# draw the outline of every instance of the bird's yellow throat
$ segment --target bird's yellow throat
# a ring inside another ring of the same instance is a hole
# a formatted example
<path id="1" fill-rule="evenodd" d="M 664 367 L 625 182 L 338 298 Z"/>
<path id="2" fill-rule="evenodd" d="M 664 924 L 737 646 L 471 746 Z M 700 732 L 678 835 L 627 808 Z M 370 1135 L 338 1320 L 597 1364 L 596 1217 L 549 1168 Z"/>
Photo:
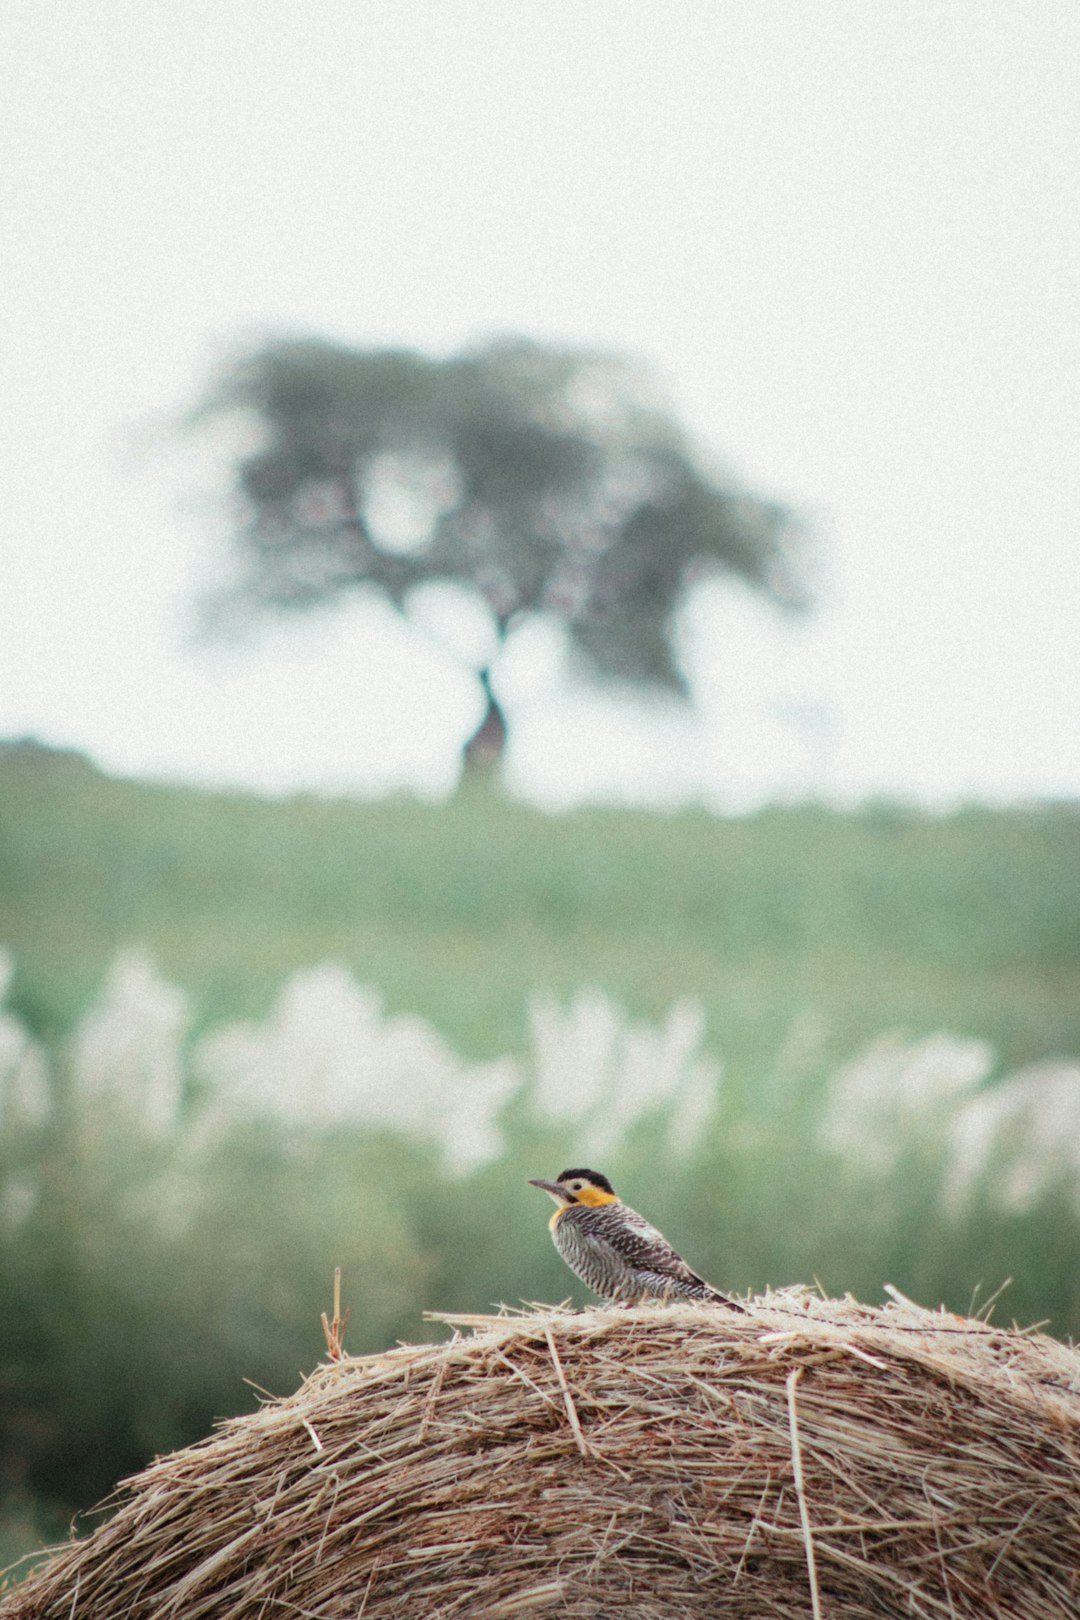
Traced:
<path id="1" fill-rule="evenodd" d="M 597 1207 L 613 1203 L 619 1202 L 618 1196 L 587 1184 L 576 1196 L 577 1202 L 590 1207 Z"/>
<path id="2" fill-rule="evenodd" d="M 619 1202 L 618 1197 L 599 1188 L 586 1186 L 576 1195 L 575 1204 L 590 1207 L 598 1207 Z M 556 1209 L 549 1222 L 549 1226 L 553 1231 L 560 1219 L 573 1204 L 565 1204 Z"/>

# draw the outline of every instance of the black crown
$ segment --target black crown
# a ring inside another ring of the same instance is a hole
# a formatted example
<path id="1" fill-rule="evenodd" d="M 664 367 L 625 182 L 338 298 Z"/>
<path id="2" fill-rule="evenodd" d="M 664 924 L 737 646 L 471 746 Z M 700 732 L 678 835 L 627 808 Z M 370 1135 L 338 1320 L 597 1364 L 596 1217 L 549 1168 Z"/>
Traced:
<path id="1" fill-rule="evenodd" d="M 557 1179 L 561 1184 L 570 1180 L 581 1179 L 586 1181 L 615 1197 L 614 1190 L 609 1180 L 602 1174 L 587 1168 L 576 1168 L 562 1171 Z"/>

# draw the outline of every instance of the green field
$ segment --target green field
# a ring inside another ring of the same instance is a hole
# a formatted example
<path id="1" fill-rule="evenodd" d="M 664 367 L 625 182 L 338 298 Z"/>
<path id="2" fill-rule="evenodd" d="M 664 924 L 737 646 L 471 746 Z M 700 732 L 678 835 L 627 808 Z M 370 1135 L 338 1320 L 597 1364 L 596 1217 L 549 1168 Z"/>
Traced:
<path id="1" fill-rule="evenodd" d="M 838 1057 L 892 1027 L 915 1034 L 945 1028 L 991 1039 L 1007 1067 L 1080 1050 L 1080 808 L 969 809 L 941 818 L 884 806 L 847 816 L 811 806 L 771 809 L 730 821 L 690 810 L 668 815 L 596 809 L 553 818 L 488 792 L 463 793 L 442 807 L 396 799 L 373 803 L 264 799 L 108 779 L 76 756 L 12 748 L 0 757 L 0 937 L 17 959 L 13 1002 L 35 1030 L 52 1040 L 70 1030 L 118 949 L 142 943 L 195 999 L 200 1022 L 265 1012 L 285 976 L 302 964 L 336 958 L 382 989 L 391 1008 L 421 1012 L 465 1052 L 491 1056 L 520 1045 L 526 994 L 538 986 L 564 993 L 597 983 L 637 1013 L 659 1016 L 680 994 L 700 996 L 726 1060 L 755 1073 L 800 1014 L 812 1009 Z"/>
<path id="2" fill-rule="evenodd" d="M 832 1074 L 885 1034 L 910 1043 L 940 1031 L 990 1042 L 996 1055 L 988 1087 L 1027 1065 L 1080 1059 L 1080 806 L 970 809 L 939 818 L 885 805 L 846 815 L 811 806 L 775 808 L 737 819 L 596 809 L 553 818 L 476 787 L 442 806 L 258 798 L 109 779 L 79 757 L 24 745 L 0 749 L 0 941 L 14 961 L 7 1011 L 49 1054 L 49 1117 L 11 1129 L 0 1098 L 0 1478 L 0 1551 L 22 1549 L 152 1454 L 204 1434 L 213 1418 L 251 1406 L 246 1379 L 281 1392 L 318 1359 L 333 1266 L 343 1265 L 354 1351 L 424 1334 L 423 1308 L 481 1309 L 500 1299 L 583 1297 L 554 1255 L 526 1175 L 551 1175 L 578 1156 L 574 1127 L 539 1119 L 525 1090 L 505 1107 L 501 1150 L 467 1175 L 450 1174 L 431 1139 L 385 1129 L 290 1127 L 258 1115 L 177 1142 L 141 1136 L 121 1114 L 76 1093 L 70 1044 L 120 953 L 141 947 L 190 1002 L 186 1049 L 230 1019 L 265 1023 L 292 974 L 332 960 L 381 993 L 387 1014 L 419 1014 L 466 1064 L 527 1052 L 530 997 L 545 991 L 564 1004 L 591 985 L 640 1025 L 659 1026 L 686 996 L 704 1009 L 705 1051 L 723 1067 L 722 1085 L 690 1150 L 671 1151 L 659 1118 L 644 1114 L 603 1167 L 719 1285 L 743 1289 L 803 1280 L 877 1300 L 884 1282 L 962 1311 L 1012 1276 L 1002 1313 L 1080 1334 L 1077 1189 L 1062 1180 L 1024 1208 L 1003 1208 L 991 1176 L 962 1211 L 942 1208 L 943 1142 L 914 1132 L 884 1168 L 828 1153 L 815 1132 Z M 208 1098 L 190 1075 L 185 1106 L 196 1125 Z"/>

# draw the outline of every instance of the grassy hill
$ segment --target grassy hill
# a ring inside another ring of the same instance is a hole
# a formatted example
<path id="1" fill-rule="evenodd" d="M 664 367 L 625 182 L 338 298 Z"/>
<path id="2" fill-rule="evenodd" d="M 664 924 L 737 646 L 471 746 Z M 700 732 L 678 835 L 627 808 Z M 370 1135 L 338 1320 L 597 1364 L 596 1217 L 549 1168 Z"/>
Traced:
<path id="1" fill-rule="evenodd" d="M 732 821 L 690 810 L 668 815 L 596 808 L 554 818 L 485 791 L 463 793 L 449 803 L 285 801 L 110 779 L 79 757 L 23 746 L 0 751 L 0 939 L 16 957 L 15 1004 L 34 1029 L 51 1039 L 70 1029 L 118 948 L 144 944 L 195 1000 L 199 1022 L 264 1012 L 285 976 L 299 965 L 335 957 L 383 990 L 392 1009 L 419 1011 L 473 1057 L 492 1055 L 519 1046 L 526 995 L 537 986 L 565 993 L 585 983 L 600 985 L 637 1013 L 659 1016 L 682 993 L 701 997 L 728 1061 L 752 1071 L 801 1014 L 812 1010 L 838 1056 L 894 1026 L 914 1034 L 944 1027 L 990 1039 L 1009 1066 L 1080 1050 L 1080 806 L 972 809 L 937 818 L 883 806 L 849 816 L 814 807 L 772 808 Z"/>

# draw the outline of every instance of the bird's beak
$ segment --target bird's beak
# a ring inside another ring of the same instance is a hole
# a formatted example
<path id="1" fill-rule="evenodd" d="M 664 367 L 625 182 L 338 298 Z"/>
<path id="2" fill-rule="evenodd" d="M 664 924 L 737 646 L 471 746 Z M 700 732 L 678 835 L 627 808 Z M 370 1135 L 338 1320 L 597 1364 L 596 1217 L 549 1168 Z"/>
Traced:
<path id="1" fill-rule="evenodd" d="M 557 1203 L 564 1204 L 570 1201 L 564 1188 L 555 1183 L 542 1179 L 530 1179 L 529 1184 L 546 1191 Z"/>

